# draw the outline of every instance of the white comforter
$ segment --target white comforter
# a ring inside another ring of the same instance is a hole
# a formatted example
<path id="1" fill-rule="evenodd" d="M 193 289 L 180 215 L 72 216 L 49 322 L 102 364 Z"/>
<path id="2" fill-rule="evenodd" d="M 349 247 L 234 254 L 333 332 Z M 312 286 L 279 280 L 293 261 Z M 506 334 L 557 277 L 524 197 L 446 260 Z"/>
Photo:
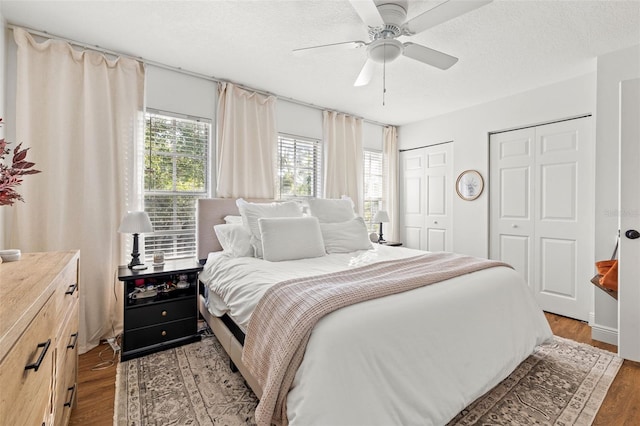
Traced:
<path id="1" fill-rule="evenodd" d="M 443 425 L 469 404 L 503 379 L 542 342 L 552 336 L 547 321 L 523 281 L 512 269 L 499 266 L 411 291 L 347 307 L 326 316 L 316 325 L 287 400 L 288 420 L 293 425 Z M 210 296 L 209 309 L 215 316 L 227 312 L 242 327 L 246 327 L 252 311 L 268 287 L 286 279 L 332 272 L 383 260 L 412 256 L 424 253 L 410 249 L 375 245 L 376 249 L 346 254 L 334 254 L 318 258 L 283 262 L 269 262 L 252 258 L 233 258 L 223 255 L 211 255 L 200 277 L 218 297 Z"/>

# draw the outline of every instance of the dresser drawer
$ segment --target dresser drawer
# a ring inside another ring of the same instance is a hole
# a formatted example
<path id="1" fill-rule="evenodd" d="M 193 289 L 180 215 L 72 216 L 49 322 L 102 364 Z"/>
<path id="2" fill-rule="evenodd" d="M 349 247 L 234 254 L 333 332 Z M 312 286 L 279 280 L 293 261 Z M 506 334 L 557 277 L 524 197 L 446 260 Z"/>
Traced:
<path id="1" fill-rule="evenodd" d="M 72 306 L 63 328 L 56 348 L 57 360 L 57 369 L 58 373 L 56 387 L 56 406 L 54 407 L 55 415 L 55 425 L 63 425 L 68 423 L 72 409 L 75 405 L 77 390 L 77 365 L 78 343 L 78 308 L 79 304 L 77 301 Z"/>
<path id="2" fill-rule="evenodd" d="M 124 315 L 125 330 L 131 330 L 144 327 L 161 324 L 191 317 L 197 316 L 197 308 L 195 295 L 186 299 L 177 301 L 171 301 L 126 309 Z"/>
<path id="3" fill-rule="evenodd" d="M 193 317 L 181 320 L 148 327 L 131 330 L 124 334 L 123 339 L 123 350 L 125 352 L 163 343 L 169 342 L 173 340 L 195 335 L 197 332 L 197 316 L 191 316 Z"/>
<path id="4" fill-rule="evenodd" d="M 77 260 L 68 263 L 61 272 L 55 279 L 55 291 L 53 297 L 55 298 L 58 309 L 58 314 L 60 319 L 65 318 L 73 305 L 79 299 L 78 284 L 78 261 Z"/>
<path id="5" fill-rule="evenodd" d="M 3 390 L 0 397 L 0 417 L 2 424 L 11 425 L 41 425 L 43 418 L 48 418 L 52 410 L 50 394 L 54 381 L 55 340 L 54 327 L 57 321 L 55 301 L 51 297 L 44 306 L 37 317 L 33 319 L 21 337 L 0 365 L 0 385 Z"/>

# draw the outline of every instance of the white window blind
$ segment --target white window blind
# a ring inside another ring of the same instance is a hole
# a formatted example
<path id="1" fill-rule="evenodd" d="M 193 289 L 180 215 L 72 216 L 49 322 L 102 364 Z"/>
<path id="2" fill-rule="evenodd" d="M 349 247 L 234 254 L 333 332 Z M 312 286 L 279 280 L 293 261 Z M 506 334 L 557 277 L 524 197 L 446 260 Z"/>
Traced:
<path id="1" fill-rule="evenodd" d="M 382 157 L 382 152 L 370 150 L 364 150 L 363 156 L 364 184 L 364 219 L 370 232 L 379 232 L 378 224 L 373 223 L 373 218 L 379 209 L 381 209 L 382 199 L 383 170 Z"/>
<path id="2" fill-rule="evenodd" d="M 149 215 L 154 229 L 153 233 L 145 234 L 145 257 L 150 259 L 155 251 L 163 251 L 167 259 L 196 256 L 195 224 L 195 205 L 198 198 L 207 197 L 209 193 L 209 144 L 211 125 L 208 120 L 176 117 L 164 114 L 147 112 L 146 116 L 145 143 L 145 210 Z"/>
<path id="3" fill-rule="evenodd" d="M 280 134 L 278 138 L 278 176 L 279 182 L 277 194 L 279 198 L 310 197 L 319 197 L 322 193 L 322 143 L 318 140 Z"/>

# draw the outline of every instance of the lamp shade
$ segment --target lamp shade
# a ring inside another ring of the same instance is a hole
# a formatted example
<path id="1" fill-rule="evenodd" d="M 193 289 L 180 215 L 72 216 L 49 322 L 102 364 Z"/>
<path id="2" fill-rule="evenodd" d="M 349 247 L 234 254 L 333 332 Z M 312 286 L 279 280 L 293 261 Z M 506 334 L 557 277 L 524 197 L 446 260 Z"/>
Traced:
<path id="1" fill-rule="evenodd" d="M 120 226 L 117 232 L 123 233 L 136 234 L 153 232 L 153 228 L 149 217 L 147 213 L 143 211 L 131 211 L 124 215 Z"/>
<path id="2" fill-rule="evenodd" d="M 383 210 L 378 210 L 373 219 L 373 223 L 389 222 L 390 220 L 387 212 Z"/>

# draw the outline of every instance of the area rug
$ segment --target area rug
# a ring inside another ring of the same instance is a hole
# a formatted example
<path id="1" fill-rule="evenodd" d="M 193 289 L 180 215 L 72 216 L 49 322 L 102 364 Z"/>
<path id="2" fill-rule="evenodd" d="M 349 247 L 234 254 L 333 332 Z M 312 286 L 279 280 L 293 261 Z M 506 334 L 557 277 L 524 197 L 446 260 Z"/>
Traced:
<path id="1" fill-rule="evenodd" d="M 199 342 L 120 363 L 117 370 L 114 425 L 140 426 L 145 425 L 255 425 L 253 414 L 258 401 L 239 374 L 230 372 L 228 357 L 215 337 L 207 337 Z M 590 425 L 622 363 L 622 359 L 607 351 L 555 336 L 553 340 L 540 346 L 508 377 L 456 416 L 448 425 Z"/>

